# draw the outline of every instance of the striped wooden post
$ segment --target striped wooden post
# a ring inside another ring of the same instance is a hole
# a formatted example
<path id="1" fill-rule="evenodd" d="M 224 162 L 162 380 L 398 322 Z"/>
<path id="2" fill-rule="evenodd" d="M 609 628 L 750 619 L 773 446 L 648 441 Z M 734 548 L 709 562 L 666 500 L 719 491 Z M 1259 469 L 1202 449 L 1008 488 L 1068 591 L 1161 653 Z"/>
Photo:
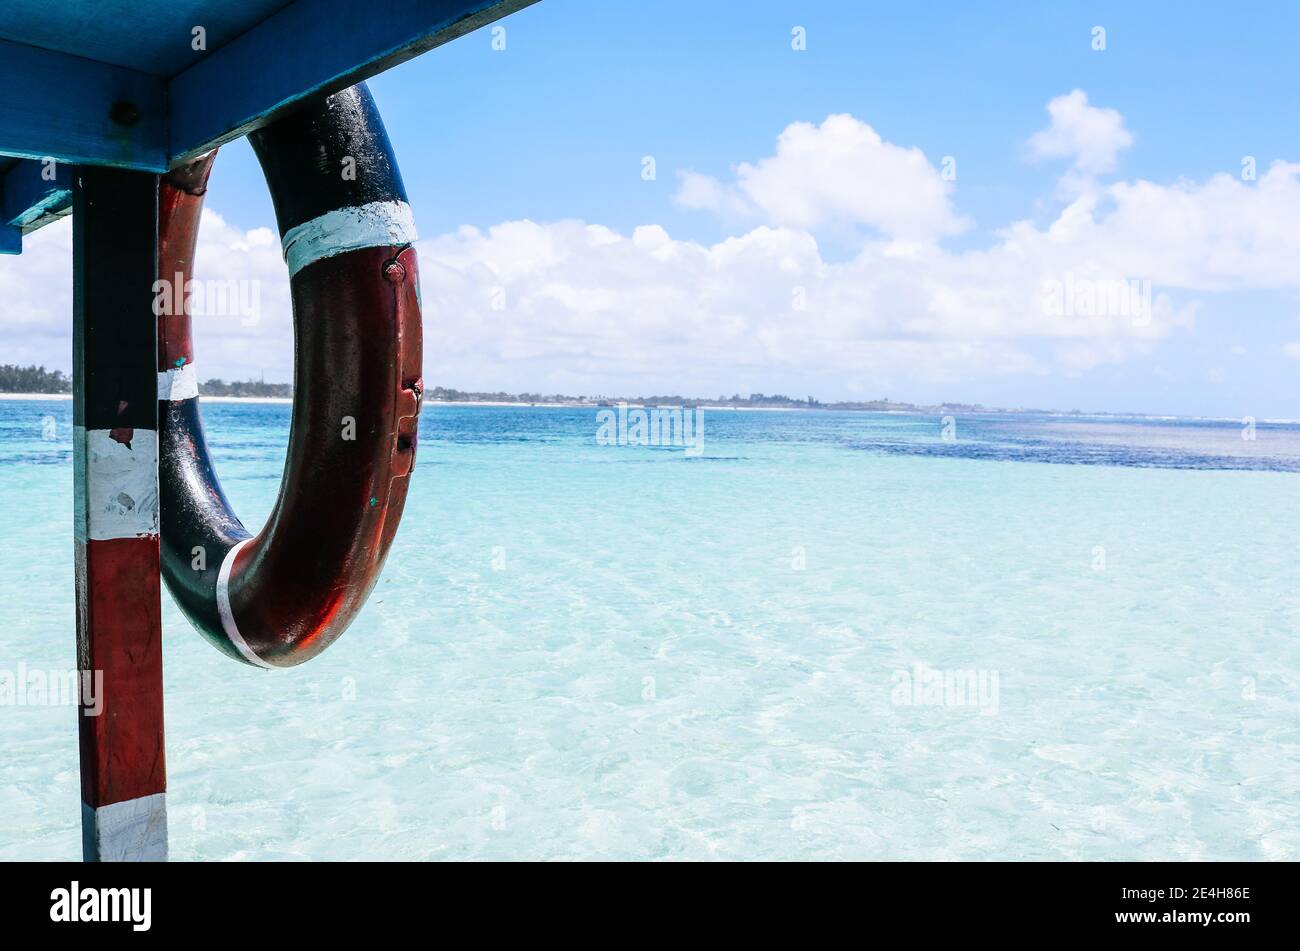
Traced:
<path id="1" fill-rule="evenodd" d="M 157 264 L 157 177 L 149 173 L 82 166 L 74 176 L 74 443 L 77 637 L 79 669 L 102 672 L 103 705 L 97 717 L 78 707 L 82 798 L 83 853 L 87 861 L 163 860 L 167 857 L 159 561 L 156 319 L 152 307 Z"/>

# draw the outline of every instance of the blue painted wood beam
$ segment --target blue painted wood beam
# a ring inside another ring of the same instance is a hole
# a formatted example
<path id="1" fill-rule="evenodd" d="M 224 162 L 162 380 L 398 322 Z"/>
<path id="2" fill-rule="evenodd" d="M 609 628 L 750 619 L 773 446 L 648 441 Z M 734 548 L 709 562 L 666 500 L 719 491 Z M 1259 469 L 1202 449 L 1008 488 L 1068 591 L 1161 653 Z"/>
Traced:
<path id="1" fill-rule="evenodd" d="M 30 231 L 49 220 L 70 212 L 73 186 L 73 166 L 52 160 L 22 160 L 0 179 L 0 221 Z"/>
<path id="2" fill-rule="evenodd" d="M 0 153 L 37 159 L 52 158 L 72 164 L 101 165 L 161 172 L 262 125 L 303 98 L 337 91 L 538 1 L 534 0 L 367 0 L 297 0 L 170 79 L 85 58 L 0 39 L 0 87 L 10 92 L 0 99 Z"/>
<path id="3" fill-rule="evenodd" d="M 267 122 L 302 98 L 338 91 L 522 8 L 537 0 L 371 0 L 361 5 L 352 0 L 298 0 L 171 79 L 168 89 L 171 113 L 169 154 L 172 165 L 188 160 Z"/>
<path id="4" fill-rule="evenodd" d="M 159 173 L 265 124 L 304 98 L 336 92 L 538 1 L 534 0 L 366 0 L 297 0 L 169 79 L 116 65 L 0 39 L 0 87 L 9 92 L 0 99 L 0 154 L 32 159 L 3 174 L 0 195 L 0 253 L 18 253 L 22 235 L 58 217 L 66 208 L 68 165 L 107 166 Z M 65 170 L 59 187 L 48 188 L 39 175 L 49 159 Z"/>
<path id="5" fill-rule="evenodd" d="M 69 213 L 71 209 L 73 168 L 66 164 L 53 161 L 21 160 L 0 178 L 0 253 L 21 253 L 21 234 L 35 230 Z"/>
<path id="6" fill-rule="evenodd" d="M 166 82 L 155 76 L 67 54 L 0 40 L 0 87 L 6 91 L 0 98 L 0 149 L 6 154 L 36 159 L 50 158 L 71 164 L 105 165 L 160 172 L 167 168 Z"/>

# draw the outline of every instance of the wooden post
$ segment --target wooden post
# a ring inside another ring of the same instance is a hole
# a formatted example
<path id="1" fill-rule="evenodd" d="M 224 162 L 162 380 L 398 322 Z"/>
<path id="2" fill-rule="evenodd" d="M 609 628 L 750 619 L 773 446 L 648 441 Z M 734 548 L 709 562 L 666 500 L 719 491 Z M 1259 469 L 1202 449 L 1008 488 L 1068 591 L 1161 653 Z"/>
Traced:
<path id="1" fill-rule="evenodd" d="M 81 166 L 74 175 L 74 485 L 78 665 L 84 676 L 103 676 L 98 716 L 78 706 L 82 799 L 83 853 L 87 861 L 165 860 L 167 855 L 159 559 L 156 321 L 153 306 L 157 261 L 157 177 L 149 173 Z"/>

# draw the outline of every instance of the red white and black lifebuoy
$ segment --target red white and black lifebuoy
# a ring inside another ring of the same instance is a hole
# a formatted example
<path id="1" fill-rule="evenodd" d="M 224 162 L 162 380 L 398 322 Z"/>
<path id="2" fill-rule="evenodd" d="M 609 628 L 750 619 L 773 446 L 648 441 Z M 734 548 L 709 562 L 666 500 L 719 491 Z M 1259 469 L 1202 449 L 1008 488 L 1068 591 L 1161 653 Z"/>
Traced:
<path id="1" fill-rule="evenodd" d="M 188 305 L 159 316 L 161 571 L 184 613 L 206 638 L 231 657 L 259 667 L 289 667 L 308 660 L 333 642 L 352 621 L 378 578 L 401 515 L 414 462 L 421 395 L 421 323 L 413 219 L 388 138 L 364 83 L 300 109 L 249 135 L 271 190 L 290 276 L 295 345 L 293 416 L 286 464 L 275 509 L 258 535 L 250 535 L 230 508 L 209 455 L 201 420 Z M 159 209 L 159 279 L 181 283 L 174 297 L 182 300 L 191 276 L 200 215 L 214 153 L 163 177 Z"/>

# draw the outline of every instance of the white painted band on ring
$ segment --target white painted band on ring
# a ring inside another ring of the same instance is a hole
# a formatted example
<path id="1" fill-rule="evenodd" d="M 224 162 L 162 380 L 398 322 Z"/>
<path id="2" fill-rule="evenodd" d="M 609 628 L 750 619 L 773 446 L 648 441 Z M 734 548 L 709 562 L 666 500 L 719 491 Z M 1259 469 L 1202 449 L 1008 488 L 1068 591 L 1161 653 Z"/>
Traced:
<path id="1" fill-rule="evenodd" d="M 291 229 L 283 236 L 282 247 L 291 278 L 303 268 L 321 259 L 364 248 L 412 243 L 418 238 L 410 205 L 401 201 L 377 201 L 358 206 L 336 209 Z"/>
<path id="2" fill-rule="evenodd" d="M 176 401 L 198 397 L 198 381 L 195 366 L 192 362 L 188 362 L 177 368 L 158 372 L 158 400 L 163 401 Z"/>
<path id="3" fill-rule="evenodd" d="M 242 548 L 254 539 L 250 538 L 241 541 L 231 548 L 225 557 L 219 570 L 216 586 L 216 601 L 223 629 L 229 639 L 244 658 L 254 665 L 272 670 L 272 665 L 268 664 L 255 654 L 243 638 L 234 619 L 229 594 L 229 581 L 235 558 Z"/>

